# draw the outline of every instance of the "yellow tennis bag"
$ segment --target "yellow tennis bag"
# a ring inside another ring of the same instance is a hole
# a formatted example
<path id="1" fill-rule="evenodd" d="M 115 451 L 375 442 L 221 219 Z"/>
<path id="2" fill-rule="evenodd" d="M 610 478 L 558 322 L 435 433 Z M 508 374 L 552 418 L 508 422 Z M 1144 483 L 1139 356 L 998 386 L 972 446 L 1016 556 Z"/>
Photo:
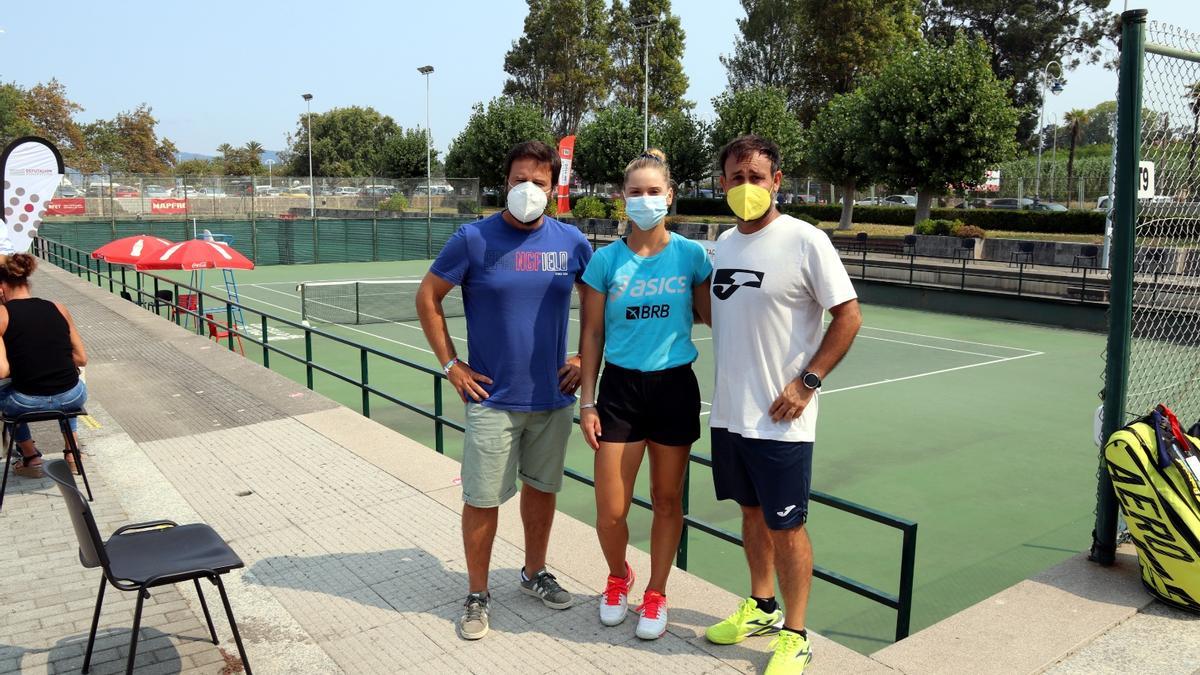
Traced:
<path id="1" fill-rule="evenodd" d="M 1160 405 L 1149 415 L 1115 432 L 1109 439 L 1104 450 L 1108 471 L 1134 545 L 1137 549 L 1143 584 L 1152 595 L 1170 605 L 1200 614 L 1200 462 L 1200 439 L 1183 432 L 1175 416 L 1166 406 Z"/>

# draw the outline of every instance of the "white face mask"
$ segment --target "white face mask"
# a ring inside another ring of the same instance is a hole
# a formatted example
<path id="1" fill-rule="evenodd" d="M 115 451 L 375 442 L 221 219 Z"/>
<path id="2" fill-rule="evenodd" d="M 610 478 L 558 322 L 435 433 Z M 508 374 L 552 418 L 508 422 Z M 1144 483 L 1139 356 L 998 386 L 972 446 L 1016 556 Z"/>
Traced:
<path id="1" fill-rule="evenodd" d="M 528 224 L 538 219 L 543 213 L 547 205 L 548 196 L 544 190 L 533 183 L 526 181 L 511 187 L 507 195 L 507 209 L 514 218 L 523 223 Z"/>

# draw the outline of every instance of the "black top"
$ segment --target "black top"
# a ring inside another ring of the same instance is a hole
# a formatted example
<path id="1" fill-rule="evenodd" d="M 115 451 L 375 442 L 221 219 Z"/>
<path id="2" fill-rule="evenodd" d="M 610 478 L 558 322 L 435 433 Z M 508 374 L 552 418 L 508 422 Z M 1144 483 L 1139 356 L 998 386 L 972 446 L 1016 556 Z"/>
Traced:
<path id="1" fill-rule="evenodd" d="M 78 370 L 73 361 L 69 326 L 63 314 L 53 302 L 37 298 L 9 300 L 5 305 L 10 317 L 3 338 L 11 371 L 11 386 L 17 391 L 28 395 L 49 396 L 69 391 L 78 381 Z"/>

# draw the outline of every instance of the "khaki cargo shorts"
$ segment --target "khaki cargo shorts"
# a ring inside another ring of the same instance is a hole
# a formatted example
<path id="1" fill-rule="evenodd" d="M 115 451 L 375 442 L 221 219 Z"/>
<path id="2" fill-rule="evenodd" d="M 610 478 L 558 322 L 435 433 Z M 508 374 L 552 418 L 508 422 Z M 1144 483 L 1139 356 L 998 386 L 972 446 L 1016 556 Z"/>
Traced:
<path id="1" fill-rule="evenodd" d="M 480 508 L 498 507 L 517 493 L 516 478 L 541 492 L 556 493 L 562 489 L 566 445 L 574 425 L 572 405 L 549 411 L 519 412 L 494 409 L 475 403 L 468 403 L 466 407 L 466 429 L 461 473 L 464 503 Z"/>

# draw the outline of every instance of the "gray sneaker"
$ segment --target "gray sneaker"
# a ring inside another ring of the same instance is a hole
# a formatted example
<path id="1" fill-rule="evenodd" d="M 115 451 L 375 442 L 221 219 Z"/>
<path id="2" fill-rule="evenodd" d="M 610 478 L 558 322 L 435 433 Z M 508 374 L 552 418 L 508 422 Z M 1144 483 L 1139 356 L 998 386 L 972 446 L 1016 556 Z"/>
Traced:
<path id="1" fill-rule="evenodd" d="M 472 593 L 467 596 L 464 606 L 464 610 L 459 622 L 459 633 L 464 640 L 477 640 L 485 636 L 489 630 L 488 607 L 491 595 L 487 593 Z"/>
<path id="2" fill-rule="evenodd" d="M 563 589 L 558 583 L 555 576 L 544 569 L 536 573 L 528 580 L 524 579 L 525 573 L 522 567 L 521 590 L 526 594 L 540 598 L 546 606 L 555 609 L 567 609 L 572 605 L 573 599 L 570 593 Z"/>

